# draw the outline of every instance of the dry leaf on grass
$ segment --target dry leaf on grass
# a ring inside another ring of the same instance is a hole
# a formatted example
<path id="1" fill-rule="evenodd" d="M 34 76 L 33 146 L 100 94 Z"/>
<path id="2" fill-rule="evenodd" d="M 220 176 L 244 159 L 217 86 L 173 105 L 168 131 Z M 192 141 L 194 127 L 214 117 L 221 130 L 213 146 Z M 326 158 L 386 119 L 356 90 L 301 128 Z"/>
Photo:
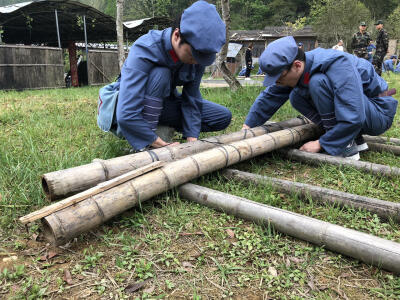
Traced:
<path id="1" fill-rule="evenodd" d="M 152 286 L 148 288 L 143 290 L 143 292 L 148 294 L 152 294 L 155 289 L 155 287 L 153 284 Z"/>
<path id="2" fill-rule="evenodd" d="M 73 283 L 70 271 L 67 269 L 64 270 L 64 275 L 63 279 L 68 285 L 72 285 Z"/>
<path id="3" fill-rule="evenodd" d="M 129 293 L 133 293 L 139 290 L 144 287 L 144 285 L 150 280 L 145 280 L 145 281 L 133 283 L 134 284 L 130 284 L 125 288 L 125 292 Z"/>
<path id="4" fill-rule="evenodd" d="M 6 262 L 16 261 L 18 258 L 18 256 L 11 256 L 10 257 L 2 258 L 4 259 L 1 261 Z"/>
<path id="5" fill-rule="evenodd" d="M 270 273 L 273 277 L 277 277 L 278 275 L 277 270 L 273 267 L 269 267 L 268 269 L 269 275 Z"/>
<path id="6" fill-rule="evenodd" d="M 186 236 L 197 235 L 204 235 L 204 233 L 202 232 L 197 232 L 191 233 L 187 232 L 183 232 L 178 235 L 182 236 Z"/>
<path id="7" fill-rule="evenodd" d="M 234 231 L 230 229 L 226 229 L 226 231 L 229 237 L 232 239 L 236 236 L 235 235 Z"/>

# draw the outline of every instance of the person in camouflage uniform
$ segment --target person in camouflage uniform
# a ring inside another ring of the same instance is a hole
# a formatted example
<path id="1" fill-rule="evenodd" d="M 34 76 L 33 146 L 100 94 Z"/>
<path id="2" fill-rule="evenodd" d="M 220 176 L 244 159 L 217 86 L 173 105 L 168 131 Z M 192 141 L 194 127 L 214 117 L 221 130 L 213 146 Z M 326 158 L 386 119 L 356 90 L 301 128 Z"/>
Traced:
<path id="1" fill-rule="evenodd" d="M 382 20 L 378 20 L 375 24 L 378 31 L 377 35 L 376 44 L 376 50 L 372 63 L 377 73 L 381 76 L 382 72 L 382 65 L 384 58 L 388 51 L 389 40 L 387 32 L 383 29 L 383 22 Z"/>
<path id="2" fill-rule="evenodd" d="M 370 35 L 366 30 L 367 27 L 365 22 L 361 22 L 359 27 L 359 31 L 354 34 L 352 40 L 351 47 L 353 51 L 354 55 L 355 55 L 361 58 L 368 59 L 368 53 L 367 48 L 369 45 L 371 40 Z"/>

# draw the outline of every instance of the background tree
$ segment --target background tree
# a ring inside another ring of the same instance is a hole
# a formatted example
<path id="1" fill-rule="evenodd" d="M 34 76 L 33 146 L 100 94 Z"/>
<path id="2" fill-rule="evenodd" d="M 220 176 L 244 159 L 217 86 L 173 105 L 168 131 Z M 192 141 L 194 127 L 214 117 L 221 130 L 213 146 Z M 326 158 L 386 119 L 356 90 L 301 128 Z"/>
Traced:
<path id="1" fill-rule="evenodd" d="M 389 37 L 395 39 L 400 39 L 400 4 L 392 13 L 388 18 L 387 30 L 389 31 Z"/>
<path id="2" fill-rule="evenodd" d="M 221 72 L 225 80 L 230 86 L 231 90 L 235 91 L 242 87 L 236 78 L 230 71 L 227 67 L 225 61 L 226 61 L 229 41 L 229 37 L 230 17 L 230 11 L 229 0 L 221 0 L 222 17 L 225 23 L 226 27 L 226 42 L 217 56 L 217 67 Z"/>
<path id="3" fill-rule="evenodd" d="M 117 10 L 116 19 L 116 26 L 117 36 L 118 56 L 119 67 L 121 71 L 125 58 L 124 44 L 123 37 L 123 12 L 124 0 L 117 0 L 116 3 L 116 12 Z"/>
<path id="4" fill-rule="evenodd" d="M 374 27 L 370 12 L 359 0 L 315 0 L 311 8 L 310 15 L 310 21 L 313 26 L 313 30 L 317 33 L 319 41 L 326 47 L 330 47 L 336 44 L 338 40 L 342 39 L 344 42 L 347 49 L 351 43 L 352 35 L 358 30 L 360 21 L 364 21 L 370 25 L 368 30 L 371 34 L 373 39 L 373 34 L 369 30 Z"/>
<path id="5" fill-rule="evenodd" d="M 379 0 L 359 0 L 370 10 L 372 18 L 376 19 L 375 20 L 379 19 L 383 19 L 385 20 L 393 11 L 399 3 L 399 0 L 383 0 L 385 1 Z"/>

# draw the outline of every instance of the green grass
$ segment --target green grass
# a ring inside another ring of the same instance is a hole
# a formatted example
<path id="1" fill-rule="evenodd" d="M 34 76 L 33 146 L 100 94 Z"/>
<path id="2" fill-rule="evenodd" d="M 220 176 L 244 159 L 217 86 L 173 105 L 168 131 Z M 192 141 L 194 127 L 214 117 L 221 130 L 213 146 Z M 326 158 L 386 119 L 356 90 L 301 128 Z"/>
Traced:
<path id="1" fill-rule="evenodd" d="M 355 299 L 398 299 L 400 295 L 400 278 L 392 273 L 381 270 L 275 231 L 273 226 L 262 226 L 180 199 L 174 191 L 170 191 L 113 219 L 94 231 L 81 235 L 65 248 L 51 248 L 41 239 L 39 222 L 32 225 L 27 230 L 18 224 L 17 218 L 49 204 L 41 190 L 40 176 L 45 173 L 91 162 L 95 158 L 105 159 L 126 154 L 127 143 L 101 131 L 96 124 L 97 88 L 89 88 L 15 92 L 0 92 L 0 298 L 21 299 L 86 297 L 93 298 L 191 298 L 196 299 L 219 298 L 322 299 L 344 298 Z M 222 178 L 217 172 L 197 179 L 195 183 L 225 192 L 395 241 L 400 243 L 400 226 L 391 221 L 384 221 L 366 211 L 320 204 L 309 198 L 304 200 L 295 195 L 288 195 L 277 192 L 267 185 L 245 185 Z M 400 202 L 400 179 L 380 177 L 350 168 L 323 165 L 315 167 L 292 161 L 276 153 L 270 153 L 234 167 L 245 171 L 312 184 L 389 201 Z M 252 103 L 262 88 L 249 87 L 233 94 L 227 89 L 204 89 L 202 93 L 205 98 L 229 107 L 233 115 L 232 123 L 225 132 L 232 132 L 240 129 Z M 388 153 L 362 153 L 362 160 L 400 167 L 400 158 Z M 298 115 L 287 102 L 278 112 L 272 120 L 284 120 Z M 393 126 L 385 135 L 392 137 L 400 137 L 400 119 L 397 113 Z M 129 285 L 146 279 L 144 287 L 132 294 L 124 289 Z M 399 75 L 385 75 L 391 86 L 400 90 Z M 16 255 L 16 261 L 3 262 L 4 257 Z M 72 284 L 67 283 L 65 272 L 70 273 Z M 46 260 L 54 250 L 58 255 Z"/>

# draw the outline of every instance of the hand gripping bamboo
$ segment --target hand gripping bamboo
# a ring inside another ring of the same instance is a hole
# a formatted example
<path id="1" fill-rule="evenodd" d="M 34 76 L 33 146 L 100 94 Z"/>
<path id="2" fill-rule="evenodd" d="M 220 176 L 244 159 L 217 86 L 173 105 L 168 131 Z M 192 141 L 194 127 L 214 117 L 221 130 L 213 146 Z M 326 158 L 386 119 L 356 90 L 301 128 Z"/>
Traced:
<path id="1" fill-rule="evenodd" d="M 244 130 L 224 135 L 207 138 L 194 142 L 165 147 L 110 159 L 108 160 L 97 160 L 89 164 L 63 170 L 47 173 L 42 176 L 42 186 L 45 193 L 50 200 L 64 198 L 68 196 L 88 189 L 102 182 L 112 179 L 125 173 L 156 161 L 163 161 L 167 162 L 183 158 L 215 147 L 219 144 L 224 144 L 233 142 L 288 128 L 302 125 L 310 123 L 306 118 L 298 117 L 281 122 L 265 125 L 248 130 Z"/>

